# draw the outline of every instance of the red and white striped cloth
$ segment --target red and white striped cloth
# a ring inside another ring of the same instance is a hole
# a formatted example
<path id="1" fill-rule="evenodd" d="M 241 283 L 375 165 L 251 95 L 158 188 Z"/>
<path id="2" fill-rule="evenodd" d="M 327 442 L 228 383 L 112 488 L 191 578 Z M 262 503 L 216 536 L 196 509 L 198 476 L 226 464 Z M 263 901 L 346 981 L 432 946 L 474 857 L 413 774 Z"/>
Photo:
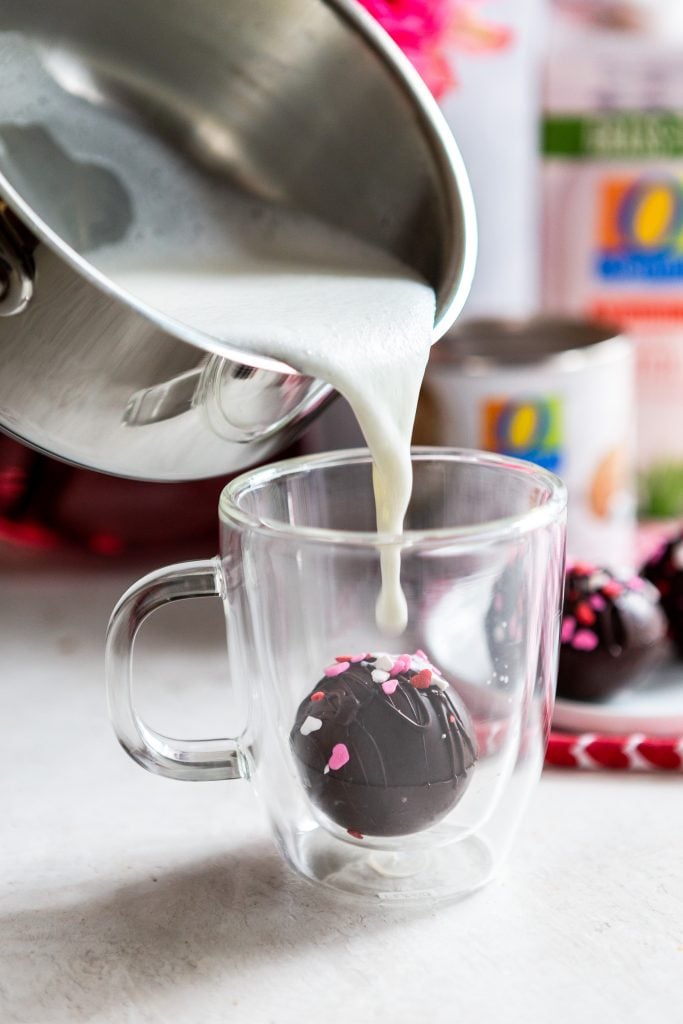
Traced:
<path id="1" fill-rule="evenodd" d="M 550 736 L 545 762 L 546 767 L 570 768 L 594 771 L 608 770 L 654 772 L 683 772 L 683 736 L 665 737 L 654 737 L 639 733 L 620 736 L 591 733 L 572 734 L 553 731 Z"/>

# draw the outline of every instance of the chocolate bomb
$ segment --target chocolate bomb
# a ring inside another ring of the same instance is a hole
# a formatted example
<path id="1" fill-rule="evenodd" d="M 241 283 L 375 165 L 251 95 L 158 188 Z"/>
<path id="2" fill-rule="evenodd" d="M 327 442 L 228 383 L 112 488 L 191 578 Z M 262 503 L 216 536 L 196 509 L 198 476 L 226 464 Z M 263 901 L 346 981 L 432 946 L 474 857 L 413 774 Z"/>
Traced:
<path id="1" fill-rule="evenodd" d="M 298 769 L 311 801 L 336 823 L 359 838 L 365 835 L 387 837 L 407 835 L 430 827 L 451 811 L 464 794 L 477 758 L 474 730 L 463 705 L 420 651 L 415 655 L 359 655 L 339 658 L 300 705 L 289 738 Z"/>
<path id="2" fill-rule="evenodd" d="M 662 607 L 667 617 L 669 635 L 677 651 L 679 657 L 683 657 L 683 532 L 679 532 L 667 543 L 662 544 L 645 565 L 641 574 L 656 587 L 660 595 Z"/>
<path id="3" fill-rule="evenodd" d="M 661 661 L 666 652 L 666 621 L 660 606 L 658 591 L 641 577 L 619 578 L 609 571 L 578 563 L 567 572 L 561 636 L 557 695 L 561 697 L 576 700 L 595 701 L 608 696 L 624 686 L 637 684 Z"/>

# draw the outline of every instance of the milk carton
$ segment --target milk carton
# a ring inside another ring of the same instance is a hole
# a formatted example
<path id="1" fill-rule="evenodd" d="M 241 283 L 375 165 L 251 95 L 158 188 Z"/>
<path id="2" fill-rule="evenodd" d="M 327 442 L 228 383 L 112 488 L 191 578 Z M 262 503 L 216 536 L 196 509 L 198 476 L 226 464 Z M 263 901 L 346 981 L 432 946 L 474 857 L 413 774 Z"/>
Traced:
<path id="1" fill-rule="evenodd" d="M 554 4 L 544 86 L 543 159 L 543 302 L 546 310 L 598 318 L 627 328 L 636 342 L 639 470 L 643 511 L 650 516 L 683 515 L 683 2 L 679 0 L 592 0 L 565 0 Z"/>

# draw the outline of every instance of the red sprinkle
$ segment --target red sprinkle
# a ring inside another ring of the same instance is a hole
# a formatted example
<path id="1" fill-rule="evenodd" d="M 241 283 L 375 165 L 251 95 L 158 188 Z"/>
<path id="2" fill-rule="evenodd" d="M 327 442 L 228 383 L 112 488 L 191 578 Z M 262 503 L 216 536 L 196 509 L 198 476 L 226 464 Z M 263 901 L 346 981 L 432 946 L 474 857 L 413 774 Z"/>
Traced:
<path id="1" fill-rule="evenodd" d="M 596 619 L 595 611 L 586 603 L 580 603 L 575 610 L 575 618 L 583 625 L 591 625 L 595 623 Z"/>
<path id="2" fill-rule="evenodd" d="M 360 839 L 364 838 L 363 834 L 357 830 L 348 828 L 347 830 L 348 834 L 355 838 Z"/>
<path id="3" fill-rule="evenodd" d="M 455 723 L 456 720 L 455 715 L 451 714 L 449 714 L 449 720 L 451 723 Z"/>
<path id="4" fill-rule="evenodd" d="M 572 571 L 576 574 L 581 576 L 586 575 L 586 576 L 591 575 L 595 572 L 595 567 L 589 563 L 577 562 L 572 567 Z"/>
<path id="5" fill-rule="evenodd" d="M 351 662 L 353 656 L 349 655 L 342 655 L 340 656 L 336 656 L 335 659 L 336 662 L 347 662 L 345 661 Z"/>
<path id="6" fill-rule="evenodd" d="M 602 587 L 603 594 L 611 598 L 615 598 L 622 594 L 623 590 L 623 586 L 615 580 L 611 580 Z"/>
<path id="7" fill-rule="evenodd" d="M 322 691 L 316 691 L 311 695 L 310 700 L 316 702 L 321 700 L 325 698 L 326 694 Z"/>
<path id="8" fill-rule="evenodd" d="M 411 685 L 418 689 L 426 689 L 430 686 L 432 678 L 432 672 L 428 669 L 423 669 L 410 679 Z"/>

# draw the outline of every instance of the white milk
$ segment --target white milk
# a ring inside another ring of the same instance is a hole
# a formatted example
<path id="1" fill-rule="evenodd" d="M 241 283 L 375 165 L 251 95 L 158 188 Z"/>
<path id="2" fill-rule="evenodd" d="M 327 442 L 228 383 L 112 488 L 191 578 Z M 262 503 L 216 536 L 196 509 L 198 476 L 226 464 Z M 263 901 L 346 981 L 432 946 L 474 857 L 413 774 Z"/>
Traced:
<path id="1" fill-rule="evenodd" d="M 23 166 L 18 171 L 0 141 L 0 165 L 19 175 L 37 210 L 71 246 L 120 285 L 161 312 L 238 348 L 278 358 L 304 373 L 330 382 L 353 407 L 374 459 L 378 530 L 400 535 L 412 485 L 409 447 L 418 396 L 432 336 L 435 300 L 432 290 L 405 266 L 372 247 L 308 217 L 282 207 L 280 194 L 271 194 L 267 176 L 260 183 L 265 199 L 259 200 L 222 176 L 208 176 L 130 119 L 102 103 L 96 80 L 88 77 L 61 50 L 48 50 L 8 33 L 1 54 L 9 87 L 0 97 L 0 121 L 12 121 L 23 138 Z M 400 588 L 399 552 L 390 550 L 382 555 L 383 586 L 377 609 L 378 623 L 389 632 L 399 634 L 406 625 L 406 604 Z M 77 186 L 88 169 L 108 174 L 102 196 Z M 196 132 L 230 145 L 218 125 L 197 120 Z"/>
<path id="2" fill-rule="evenodd" d="M 244 350 L 249 349 L 275 357 L 306 374 L 327 381 L 346 398 L 355 413 L 373 459 L 378 532 L 400 535 L 412 488 L 410 444 L 418 397 L 431 343 L 435 306 L 434 291 L 401 264 L 368 246 L 338 235 L 331 252 L 343 242 L 347 266 L 313 266 L 305 263 L 246 261 L 203 270 L 179 267 L 150 271 L 127 263 L 123 268 L 107 266 L 107 273 L 132 294 L 171 317 Z M 407 625 L 407 606 L 400 584 L 400 550 L 388 547 L 381 552 L 382 586 L 376 609 L 378 625 L 388 634 L 399 635 Z"/>

